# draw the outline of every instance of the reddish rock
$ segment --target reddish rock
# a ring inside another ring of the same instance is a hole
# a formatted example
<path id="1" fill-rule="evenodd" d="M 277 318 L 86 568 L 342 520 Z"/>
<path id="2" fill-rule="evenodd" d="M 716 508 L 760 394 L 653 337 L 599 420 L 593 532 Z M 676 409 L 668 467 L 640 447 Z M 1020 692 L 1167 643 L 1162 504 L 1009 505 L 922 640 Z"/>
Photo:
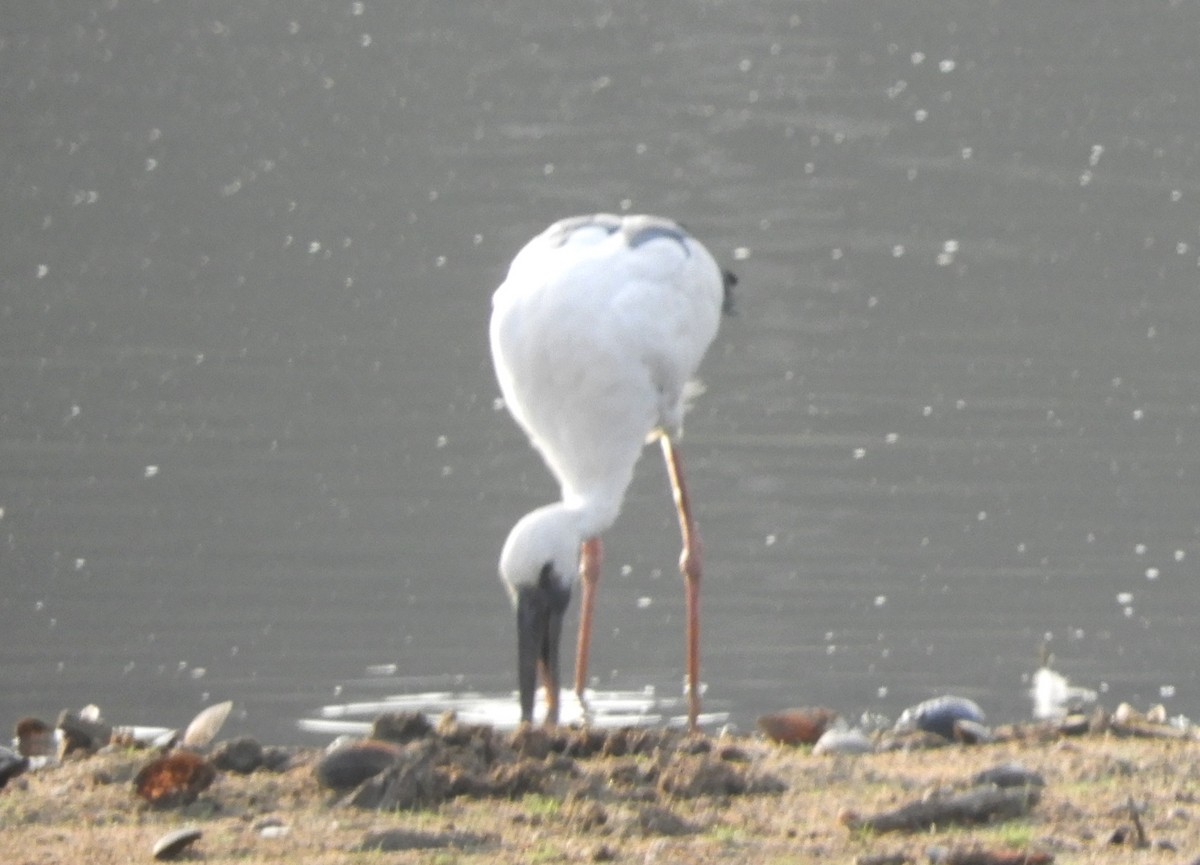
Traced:
<path id="1" fill-rule="evenodd" d="M 763 715 L 757 719 L 758 726 L 769 739 L 777 743 L 790 745 L 815 744 L 838 716 L 835 711 L 822 707 L 800 707 Z"/>
<path id="2" fill-rule="evenodd" d="M 133 782 L 136 793 L 154 807 L 167 808 L 190 804 L 215 780 L 216 770 L 207 758 L 187 751 L 175 751 L 148 764 L 139 771 Z"/>

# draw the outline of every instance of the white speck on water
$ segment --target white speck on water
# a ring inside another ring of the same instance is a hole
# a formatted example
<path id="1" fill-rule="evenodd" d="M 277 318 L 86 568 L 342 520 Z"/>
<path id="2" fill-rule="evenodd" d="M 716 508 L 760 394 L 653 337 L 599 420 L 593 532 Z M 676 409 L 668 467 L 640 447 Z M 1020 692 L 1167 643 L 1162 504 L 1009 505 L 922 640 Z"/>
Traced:
<path id="1" fill-rule="evenodd" d="M 740 261 L 746 260 L 751 256 L 751 252 L 750 248 L 742 246 L 734 249 L 733 254 L 734 259 Z"/>
<path id="2" fill-rule="evenodd" d="M 143 474 L 144 478 L 153 478 L 159 474 L 159 466 L 155 465 L 148 465 L 144 467 Z"/>
<path id="3" fill-rule="evenodd" d="M 36 270 L 36 279 L 42 279 L 48 274 L 49 270 L 48 266 L 44 264 L 39 264 Z"/>
<path id="4" fill-rule="evenodd" d="M 905 253 L 905 246 L 901 244 L 897 244 L 892 247 L 892 253 L 893 257 L 902 257 Z"/>
<path id="5" fill-rule="evenodd" d="M 888 691 L 888 686 L 880 686 L 877 690 L 877 697 L 882 700 L 887 697 Z"/>
<path id="6" fill-rule="evenodd" d="M 436 268 L 441 268 L 445 267 L 447 263 L 447 259 L 445 255 L 440 255 L 435 258 L 434 264 Z"/>
<path id="7" fill-rule="evenodd" d="M 501 397 L 496 397 L 493 401 L 492 405 L 493 411 L 498 412 L 505 410 L 505 400 Z"/>
<path id="8" fill-rule="evenodd" d="M 930 417 L 933 411 L 932 406 L 927 405 L 923 407 L 922 415 L 926 417 Z"/>
<path id="9" fill-rule="evenodd" d="M 1176 246 L 1176 250 L 1177 254 L 1182 255 L 1189 253 L 1189 245 L 1185 242 L 1179 242 Z"/>
<path id="10" fill-rule="evenodd" d="M 77 571 L 83 570 L 86 565 L 86 558 L 76 558 L 74 562 L 74 569 Z"/>
<path id="11" fill-rule="evenodd" d="M 943 73 L 948 73 L 952 71 L 956 68 L 956 62 L 952 59 L 945 59 L 939 62 L 939 71 Z"/>
<path id="12" fill-rule="evenodd" d="M 961 151 L 961 158 L 964 160 L 970 160 L 973 156 L 973 147 L 963 147 Z"/>
<path id="13" fill-rule="evenodd" d="M 638 609 L 647 609 L 652 605 L 653 599 L 648 596 L 642 596 L 637 598 L 636 605 Z"/>
<path id="14" fill-rule="evenodd" d="M 830 256 L 834 260 L 840 260 L 844 254 L 841 248 L 836 247 L 831 250 Z"/>
<path id="15" fill-rule="evenodd" d="M 45 600 L 37 600 L 34 605 L 34 609 L 39 612 L 45 609 Z"/>
<path id="16" fill-rule="evenodd" d="M 1089 170 L 1084 170 L 1079 177 L 1079 185 L 1084 187 L 1089 186 L 1093 178 L 1093 173 Z"/>
<path id="17" fill-rule="evenodd" d="M 439 435 L 435 441 L 435 447 L 439 449 L 445 448 L 447 444 L 448 440 L 445 435 Z"/>
<path id="18" fill-rule="evenodd" d="M 767 534 L 764 539 L 764 545 L 768 547 L 775 545 L 777 541 L 777 536 L 774 534 Z"/>
<path id="19" fill-rule="evenodd" d="M 234 195 L 240 191 L 242 187 L 242 182 L 240 178 L 236 178 L 221 187 L 221 195 L 224 197 L 229 197 Z"/>
<path id="20" fill-rule="evenodd" d="M 632 574 L 633 570 L 632 566 L 628 564 L 623 564 L 619 570 L 620 575 L 624 577 L 628 577 Z"/>
<path id="21" fill-rule="evenodd" d="M 1104 146 L 1097 144 L 1096 145 L 1092 145 L 1089 160 L 1089 165 L 1095 168 L 1104 152 Z"/>
<path id="22" fill-rule="evenodd" d="M 198 679 L 202 678 L 206 675 L 207 671 L 205 667 L 194 667 L 190 672 L 190 677 L 193 679 Z"/>
<path id="23" fill-rule="evenodd" d="M 1176 694 L 1176 686 L 1167 684 L 1169 685 L 1162 685 L 1159 690 L 1160 697 L 1166 699 L 1173 698 Z"/>
<path id="24" fill-rule="evenodd" d="M 1135 545 L 1134 550 L 1135 555 L 1144 555 L 1147 551 L 1147 547 L 1144 543 L 1139 543 Z"/>
<path id="25" fill-rule="evenodd" d="M 158 165 L 158 160 L 152 157 L 148 157 L 145 161 L 144 165 L 145 171 L 150 172 L 154 171 Z"/>
<path id="26" fill-rule="evenodd" d="M 977 515 L 977 521 L 985 521 L 988 517 L 987 511 L 979 511 Z"/>
<path id="27" fill-rule="evenodd" d="M 319 241 L 311 241 L 308 246 L 308 252 L 311 254 L 315 254 L 321 251 L 322 246 Z"/>
<path id="28" fill-rule="evenodd" d="M 856 460 L 861 460 L 865 458 L 866 454 L 866 448 L 858 447 L 853 452 L 853 458 Z"/>
<path id="29" fill-rule="evenodd" d="M 874 599 L 874 607 L 879 608 L 885 606 L 887 602 L 887 595 L 879 594 Z"/>
<path id="30" fill-rule="evenodd" d="M 1146 579 L 1153 581 L 1158 579 L 1160 575 L 1160 570 L 1155 567 L 1151 567 L 1146 569 L 1145 574 Z"/>
<path id="31" fill-rule="evenodd" d="M 893 432 L 892 432 L 885 435 L 885 442 L 888 444 L 895 444 L 898 440 L 898 434 Z"/>
<path id="32" fill-rule="evenodd" d="M 1133 600 L 1133 592 L 1121 592 L 1117 594 L 1116 599 L 1117 603 L 1121 605 L 1129 605 Z"/>
<path id="33" fill-rule="evenodd" d="M 362 33 L 359 38 L 360 45 L 365 48 L 365 47 L 369 47 L 372 43 L 372 36 L 368 33 Z"/>
<path id="34" fill-rule="evenodd" d="M 924 109 L 917 109 L 913 115 L 915 122 L 922 123 L 928 119 L 928 111 Z"/>
<path id="35" fill-rule="evenodd" d="M 1185 551 L 1183 549 L 1179 549 L 1174 552 L 1174 558 L 1176 562 L 1183 561 L 1186 555 Z M 0 509 L 0 515 L 2 515 L 2 509 Z"/>
<path id="36" fill-rule="evenodd" d="M 926 55 L 922 52 L 913 52 L 910 56 L 910 62 L 915 66 L 920 65 L 924 62 Z"/>
<path id="37" fill-rule="evenodd" d="M 1182 198 L 1182 194 L 1181 190 L 1175 189 L 1170 192 L 1170 200 L 1173 202 L 1179 202 Z"/>

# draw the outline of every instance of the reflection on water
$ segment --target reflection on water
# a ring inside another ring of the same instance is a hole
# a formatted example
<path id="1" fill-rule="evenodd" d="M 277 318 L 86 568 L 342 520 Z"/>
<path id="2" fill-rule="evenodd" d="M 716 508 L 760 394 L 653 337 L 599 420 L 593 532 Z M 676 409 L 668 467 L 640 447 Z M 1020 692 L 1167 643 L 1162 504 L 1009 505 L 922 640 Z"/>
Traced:
<path id="1" fill-rule="evenodd" d="M 412 681 L 379 671 L 374 681 L 363 683 L 373 690 L 395 689 L 405 693 L 391 694 L 380 699 L 325 705 L 314 716 L 300 719 L 299 728 L 304 731 L 329 735 L 369 735 L 374 718 L 384 713 L 419 712 L 435 717 L 450 711 L 463 723 L 488 724 L 503 730 L 515 729 L 521 721 L 517 693 L 487 694 L 456 688 L 452 690 L 416 691 L 429 680 Z M 673 698 L 660 695 L 650 686 L 638 691 L 616 691 L 588 690 L 585 695 L 587 711 L 572 690 L 562 690 L 560 700 L 560 721 L 566 725 L 583 723 L 602 728 L 667 725 L 684 728 L 687 723 L 686 702 L 682 695 Z M 730 713 L 707 711 L 697 718 L 702 727 L 713 728 L 728 721 Z M 544 711 L 545 691 L 539 688 L 535 710 L 537 718 Z"/>
<path id="2" fill-rule="evenodd" d="M 723 323 L 683 445 L 706 553 L 701 661 L 712 705 L 746 728 L 759 713 L 799 703 L 890 713 L 939 692 L 972 697 L 994 718 L 1022 715 L 1043 644 L 1064 674 L 1105 701 L 1166 702 L 1171 713 L 1200 714 L 1196 563 L 1200 558 L 1200 294 L 1200 96 L 1193 67 L 1200 6 L 1132 0 L 1071 4 L 1017 2 L 596 4 L 554 14 L 527 0 L 441 5 L 219 0 L 201 4 L 9 4 L 0 43 L 0 176 L 6 199 L 0 253 L 0 721 L 98 702 L 113 722 L 179 725 L 212 700 L 235 699 L 229 730 L 285 740 L 324 704 L 369 702 L 378 691 L 347 678 L 381 658 L 406 682 L 450 676 L 450 689 L 412 684 L 388 692 L 477 691 L 507 704 L 515 652 L 512 615 L 495 575 L 497 551 L 515 519 L 556 495 L 546 471 L 496 401 L 485 345 L 489 295 L 518 246 L 567 213 L 625 209 L 677 215 L 741 276 L 738 316 Z M 677 691 L 684 657 L 677 535 L 661 467 L 647 458 L 609 537 L 593 652 L 597 694 Z"/>

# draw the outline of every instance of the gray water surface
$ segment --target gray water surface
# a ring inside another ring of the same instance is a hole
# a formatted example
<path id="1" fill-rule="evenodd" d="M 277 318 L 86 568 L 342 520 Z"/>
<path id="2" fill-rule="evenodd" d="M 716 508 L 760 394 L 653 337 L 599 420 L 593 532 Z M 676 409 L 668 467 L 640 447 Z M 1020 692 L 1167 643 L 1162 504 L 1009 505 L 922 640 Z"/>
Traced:
<path id="1" fill-rule="evenodd" d="M 235 700 L 234 729 L 289 742 L 322 706 L 400 693 L 473 691 L 502 700 L 515 685 L 513 621 L 494 564 L 511 523 L 557 494 L 549 475 L 497 401 L 485 340 L 490 295 L 520 244 L 555 218 L 595 210 L 653 211 L 681 218 L 741 279 L 738 304 L 701 369 L 707 391 L 690 416 L 683 446 L 705 545 L 703 668 L 710 705 L 746 728 L 760 712 L 806 703 L 889 713 L 939 692 L 973 697 L 996 719 L 1026 716 L 1028 680 L 1043 644 L 1073 681 L 1104 690 L 1103 702 L 1165 703 L 1171 713 L 1200 714 L 1197 581 L 1200 546 L 1200 99 L 1195 48 L 1200 6 L 1162 2 L 736 2 L 580 3 L 558 11 L 527 0 L 476 3 L 280 2 L 8 3 L 0 36 L 0 509 L 0 723 L 96 701 L 115 722 L 181 725 L 209 701 Z M 592 666 L 599 691 L 679 693 L 684 654 L 677 532 L 660 459 L 650 450 L 608 537 Z"/>

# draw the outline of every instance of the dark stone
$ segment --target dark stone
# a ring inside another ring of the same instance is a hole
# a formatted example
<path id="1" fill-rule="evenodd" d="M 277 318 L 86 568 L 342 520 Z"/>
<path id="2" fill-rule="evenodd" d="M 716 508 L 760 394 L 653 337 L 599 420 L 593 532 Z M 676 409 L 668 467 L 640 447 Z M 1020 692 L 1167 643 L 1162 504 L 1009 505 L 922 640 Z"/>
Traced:
<path id="1" fill-rule="evenodd" d="M 426 716 L 419 712 L 393 712 L 380 715 L 373 721 L 371 739 L 403 744 L 432 735 L 434 728 Z"/>
<path id="2" fill-rule="evenodd" d="M 217 769 L 242 774 L 250 774 L 263 765 L 263 747 L 258 741 L 250 737 L 243 737 L 231 740 L 227 740 L 217 745 L 211 756 L 212 763 Z"/>
<path id="3" fill-rule="evenodd" d="M 324 755 L 313 769 L 318 783 L 325 787 L 337 790 L 346 790 L 354 788 L 395 764 L 404 752 L 403 748 L 393 743 L 367 740 L 341 747 Z"/>

